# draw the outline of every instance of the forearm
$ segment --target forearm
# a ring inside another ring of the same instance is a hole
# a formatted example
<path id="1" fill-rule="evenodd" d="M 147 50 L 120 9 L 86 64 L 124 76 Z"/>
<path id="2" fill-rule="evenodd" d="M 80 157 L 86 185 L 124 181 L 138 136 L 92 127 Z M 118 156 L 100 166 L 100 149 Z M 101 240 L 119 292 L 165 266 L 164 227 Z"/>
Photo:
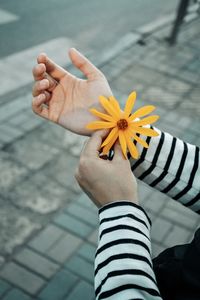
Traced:
<path id="1" fill-rule="evenodd" d="M 111 299 L 115 300 L 120 299 L 146 299 L 150 300 L 157 299 L 161 299 L 155 278 L 152 266 L 151 253 L 150 228 L 150 221 L 144 211 L 138 206 L 128 201 L 120 201 L 104 206 L 99 212 L 100 223 L 99 232 L 99 242 L 95 260 L 95 285 L 96 299 Z"/>
<path id="2" fill-rule="evenodd" d="M 149 137 L 139 136 L 143 139 L 146 140 L 149 145 L 149 149 L 143 149 L 137 142 L 136 146 L 141 155 L 137 161 L 130 158 L 130 162 L 132 170 L 137 178 L 143 181 L 152 187 L 153 187 L 166 194 L 172 198 L 180 202 L 184 205 L 189 207 L 196 212 L 200 213 L 200 187 L 199 148 L 170 135 L 169 133 L 159 131 L 157 128 L 153 128 L 159 132 L 159 136 L 151 138 Z"/>

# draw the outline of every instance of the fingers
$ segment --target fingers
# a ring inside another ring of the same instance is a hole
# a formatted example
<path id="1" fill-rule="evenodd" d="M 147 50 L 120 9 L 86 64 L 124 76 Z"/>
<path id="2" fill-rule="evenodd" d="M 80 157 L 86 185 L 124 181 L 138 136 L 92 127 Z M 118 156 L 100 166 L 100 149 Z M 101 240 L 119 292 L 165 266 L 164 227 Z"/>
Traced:
<path id="1" fill-rule="evenodd" d="M 37 58 L 38 64 L 44 64 L 46 68 L 46 72 L 52 77 L 57 80 L 59 80 L 67 74 L 68 72 L 58 65 L 52 60 L 44 53 L 41 53 Z"/>
<path id="2" fill-rule="evenodd" d="M 83 74 L 89 79 L 93 79 L 102 75 L 101 71 L 94 66 L 86 57 L 77 50 L 74 48 L 70 48 L 69 52 L 69 56 L 73 64 L 79 69 L 80 69 Z"/>
<path id="3" fill-rule="evenodd" d="M 102 141 L 106 134 L 107 134 L 108 130 L 98 130 L 92 135 L 84 146 L 83 150 L 82 151 L 82 155 L 90 157 L 98 157 L 99 159 L 99 149 L 100 151 Z"/>
<path id="4" fill-rule="evenodd" d="M 49 80 L 45 79 L 43 79 L 43 80 L 35 82 L 34 86 L 33 84 L 32 94 L 35 98 L 37 96 L 46 90 L 50 87 L 50 83 Z"/>
<path id="5" fill-rule="evenodd" d="M 121 147 L 119 143 L 119 141 L 117 141 L 114 146 L 114 155 L 113 162 L 115 161 L 124 160 L 126 159 L 123 154 Z"/>
<path id="6" fill-rule="evenodd" d="M 46 67 L 45 64 L 41 63 L 37 65 L 33 68 L 32 72 L 33 74 L 33 76 L 35 81 L 41 80 L 45 78 Z"/>
<path id="7" fill-rule="evenodd" d="M 32 106 L 32 110 L 37 114 L 44 118 L 48 119 L 48 107 L 44 105 L 49 101 L 50 97 L 50 93 L 49 95 L 48 92 L 45 92 L 34 98 L 33 97 Z"/>

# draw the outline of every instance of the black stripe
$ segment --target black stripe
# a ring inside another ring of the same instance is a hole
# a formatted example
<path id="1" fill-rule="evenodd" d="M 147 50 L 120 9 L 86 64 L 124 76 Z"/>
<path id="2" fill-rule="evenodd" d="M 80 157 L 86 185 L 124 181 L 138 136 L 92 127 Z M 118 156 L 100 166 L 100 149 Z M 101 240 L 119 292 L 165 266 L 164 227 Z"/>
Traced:
<path id="1" fill-rule="evenodd" d="M 136 260 L 146 262 L 152 269 L 152 265 L 150 261 L 144 256 L 136 254 L 128 253 L 121 253 L 123 254 L 119 254 L 113 255 L 109 257 L 105 260 L 102 263 L 98 264 L 97 268 L 95 270 L 95 277 L 99 270 L 101 269 L 107 265 L 111 262 L 116 260 L 127 259 L 134 259 Z"/>
<path id="2" fill-rule="evenodd" d="M 100 240 L 102 237 L 102 236 L 108 233 L 118 230 L 130 230 L 138 233 L 143 235 L 144 236 L 149 240 L 150 240 L 148 236 L 139 229 L 132 226 L 126 225 L 122 224 L 124 225 L 119 224 L 121 225 L 112 226 L 114 227 L 107 228 L 102 231 L 100 235 Z"/>
<path id="3" fill-rule="evenodd" d="M 109 279 L 116 276 L 132 275 L 136 275 L 143 276 L 149 278 L 157 287 L 157 284 L 155 280 L 147 273 L 141 270 L 133 269 L 135 270 L 126 269 L 122 269 L 124 270 L 120 270 L 109 272 L 105 278 L 103 279 L 101 283 L 95 291 L 95 295 L 97 296 L 101 291 L 102 287 L 108 279 Z"/>
<path id="4" fill-rule="evenodd" d="M 138 179 L 143 180 L 147 175 L 151 173 L 156 166 L 158 159 L 160 153 L 164 142 L 164 134 L 162 131 L 161 135 L 156 151 L 154 156 L 150 167 L 142 174 L 138 177 Z"/>
<path id="5" fill-rule="evenodd" d="M 102 252 L 107 249 L 114 246 L 122 244 L 130 244 L 139 245 L 141 246 L 148 251 L 149 254 L 151 254 L 149 249 L 147 245 L 143 242 L 136 239 L 130 239 L 126 238 L 124 239 L 119 239 L 109 242 L 97 249 L 95 256 L 95 257 Z"/>
<path id="6" fill-rule="evenodd" d="M 132 171 L 134 171 L 144 160 L 147 152 L 147 148 L 143 148 L 143 150 L 141 156 L 131 167 Z M 149 145 L 151 139 L 152 138 L 148 136 L 146 139 L 147 144 Z M 153 129 L 153 126 L 150 126 L 151 129 Z"/>
<path id="7" fill-rule="evenodd" d="M 198 171 L 199 161 L 199 149 L 200 148 L 196 147 L 195 152 L 195 156 L 194 163 L 190 176 L 188 183 L 188 185 L 180 192 L 174 197 L 172 197 L 176 200 L 177 200 L 189 191 L 192 187 L 193 182 L 196 174 L 197 169 Z"/>
<path id="8" fill-rule="evenodd" d="M 168 170 L 170 166 L 171 162 L 172 161 L 175 150 L 175 147 L 177 139 L 174 136 L 173 138 L 171 148 L 165 165 L 163 169 L 164 170 L 159 177 L 158 177 L 150 184 L 148 184 L 152 187 L 153 187 L 159 183 L 168 173 Z"/>
<path id="9" fill-rule="evenodd" d="M 122 291 L 130 289 L 136 289 L 144 291 L 153 296 L 160 296 L 160 295 L 157 290 L 149 288 L 144 287 L 136 284 L 125 284 L 127 285 L 122 285 L 108 291 L 101 293 L 99 297 L 99 300 L 102 299 L 104 299 L 114 295 Z"/>
<path id="10" fill-rule="evenodd" d="M 184 148 L 180 163 L 176 174 L 175 177 L 175 179 L 165 188 L 160 192 L 167 193 L 176 185 L 176 184 L 180 179 L 180 177 L 182 173 L 182 171 L 184 167 L 185 161 L 187 156 L 188 150 L 187 144 L 184 142 L 183 141 L 184 147 Z"/>
<path id="11" fill-rule="evenodd" d="M 194 204 L 198 201 L 200 200 L 200 191 L 193 199 L 188 202 L 189 203 L 183 204 L 187 207 L 188 207 Z"/>
<path id="12" fill-rule="evenodd" d="M 130 218 L 137 221 L 141 223 L 148 229 L 148 227 L 146 223 L 142 220 L 131 214 L 124 214 L 126 215 L 114 216 L 116 217 L 105 218 L 100 221 L 100 225 L 103 223 L 111 221 L 117 220 L 121 218 Z"/>
<path id="13" fill-rule="evenodd" d="M 126 206 L 128 206 L 126 205 L 131 206 L 138 209 L 139 210 L 140 210 L 144 213 L 148 220 L 151 226 L 151 221 L 148 216 L 144 209 L 140 206 L 132 202 L 128 201 L 116 201 L 118 202 L 114 202 L 107 204 L 109 205 L 106 205 L 99 209 L 99 214 L 100 214 L 104 211 L 114 207 Z"/>

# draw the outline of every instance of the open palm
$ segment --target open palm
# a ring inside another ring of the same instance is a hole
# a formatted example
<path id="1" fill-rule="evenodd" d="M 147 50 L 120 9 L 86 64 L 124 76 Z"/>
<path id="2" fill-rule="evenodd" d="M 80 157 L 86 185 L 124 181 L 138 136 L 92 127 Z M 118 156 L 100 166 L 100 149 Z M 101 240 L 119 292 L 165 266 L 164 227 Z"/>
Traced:
<path id="1" fill-rule="evenodd" d="M 85 128 L 85 125 L 96 118 L 88 111 L 89 108 L 94 107 L 100 108 L 98 97 L 102 95 L 107 97 L 113 94 L 106 79 L 102 72 L 93 65 L 90 61 L 74 48 L 69 49 L 69 55 L 72 62 L 78 69 L 80 69 L 87 79 L 80 79 L 70 73 L 57 65 L 44 54 L 39 55 L 38 60 L 38 65 L 33 70 L 34 79 L 36 81 L 33 88 L 33 96 L 34 96 L 32 104 L 33 110 L 38 115 L 58 124 L 71 131 L 83 135 L 90 135 L 91 131 Z"/>

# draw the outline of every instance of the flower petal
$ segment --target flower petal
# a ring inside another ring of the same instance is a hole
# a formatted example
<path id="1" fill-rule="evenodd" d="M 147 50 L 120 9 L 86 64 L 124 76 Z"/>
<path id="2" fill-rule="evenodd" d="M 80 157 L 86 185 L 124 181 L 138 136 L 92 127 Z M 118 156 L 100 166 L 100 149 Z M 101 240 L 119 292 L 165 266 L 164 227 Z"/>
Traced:
<path id="1" fill-rule="evenodd" d="M 125 136 L 123 131 L 119 130 L 119 142 L 121 146 L 123 154 L 124 154 L 125 158 L 127 158 L 127 145 Z"/>
<path id="2" fill-rule="evenodd" d="M 139 157 L 139 154 L 137 149 L 132 140 L 129 136 L 127 132 L 125 132 L 127 145 L 130 153 L 133 158 L 136 159 Z"/>
<path id="3" fill-rule="evenodd" d="M 87 124 L 86 128 L 88 129 L 92 129 L 93 130 L 107 128 L 111 128 L 116 126 L 116 123 L 112 122 L 111 122 L 96 121 L 92 122 L 88 124 Z"/>
<path id="4" fill-rule="evenodd" d="M 99 110 L 97 110 L 93 108 L 88 110 L 94 115 L 108 121 L 114 122 L 115 121 L 111 116 L 98 111 Z"/>
<path id="5" fill-rule="evenodd" d="M 107 98 L 103 96 L 99 96 L 99 100 L 104 109 L 116 120 L 120 119 L 119 118 L 119 114 L 118 113 L 112 105 L 108 100 Z"/>
<path id="6" fill-rule="evenodd" d="M 107 154 L 111 148 L 114 144 L 118 137 L 118 131 L 113 137 L 112 139 L 108 144 L 103 147 L 103 152 L 102 150 L 103 154 Z"/>
<path id="7" fill-rule="evenodd" d="M 135 126 L 131 124 L 130 127 L 135 133 L 140 133 L 147 136 L 158 136 L 159 134 L 158 132 L 154 130 L 149 128 L 139 127 Z"/>
<path id="8" fill-rule="evenodd" d="M 124 110 L 125 116 L 128 118 L 131 113 L 132 110 L 136 99 L 136 93 L 134 90 L 128 97 L 127 102 L 126 100 L 126 104 Z"/>
<path id="9" fill-rule="evenodd" d="M 137 126 L 141 126 L 151 124 L 155 122 L 159 119 L 159 116 L 158 115 L 154 115 L 152 116 L 151 116 L 144 118 L 141 120 L 133 122 L 134 125 Z"/>
<path id="10" fill-rule="evenodd" d="M 127 133 L 129 136 L 131 138 L 135 140 L 139 143 L 145 148 L 147 148 L 150 146 L 145 142 L 147 141 L 145 141 L 136 135 L 137 134 L 132 133 L 131 129 L 129 127 L 129 131 L 128 129 Z"/>
<path id="11" fill-rule="evenodd" d="M 114 96 L 110 96 L 109 99 L 113 106 L 120 115 L 120 113 L 121 109 L 119 104 L 115 97 Z"/>
<path id="12" fill-rule="evenodd" d="M 149 105 L 142 107 L 136 111 L 129 117 L 129 121 L 133 121 L 134 119 L 139 118 L 146 115 L 150 113 L 154 110 L 155 110 L 156 107 L 152 105 Z"/>
<path id="13" fill-rule="evenodd" d="M 104 141 L 102 145 L 100 146 L 102 147 L 109 143 L 111 141 L 118 131 L 118 128 L 116 127 L 114 128 L 113 128 L 107 137 Z"/>

